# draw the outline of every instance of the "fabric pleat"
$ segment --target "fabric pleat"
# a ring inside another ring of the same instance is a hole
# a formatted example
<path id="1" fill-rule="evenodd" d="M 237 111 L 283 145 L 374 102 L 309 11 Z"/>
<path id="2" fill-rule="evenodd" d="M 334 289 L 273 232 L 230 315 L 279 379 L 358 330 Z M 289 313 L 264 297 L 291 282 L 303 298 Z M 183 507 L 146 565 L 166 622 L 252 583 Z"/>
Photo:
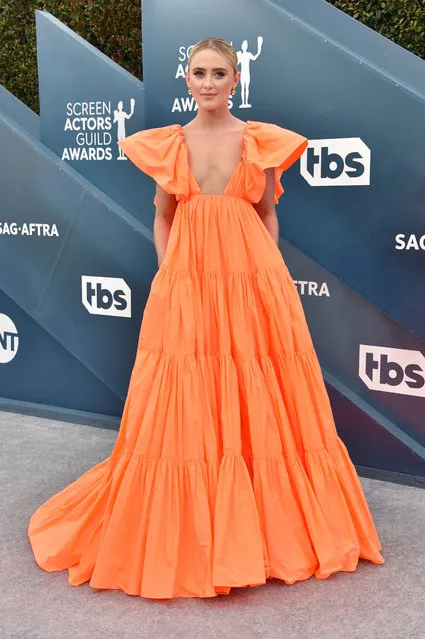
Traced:
<path id="1" fill-rule="evenodd" d="M 129 158 L 178 200 L 165 258 L 154 278 L 143 316 L 136 356 L 117 439 L 109 458 L 92 468 L 39 507 L 31 517 L 28 533 L 37 564 L 47 572 L 68 569 L 70 585 L 77 586 L 88 581 L 94 589 L 115 589 L 147 598 L 210 597 L 229 593 L 232 587 L 257 586 L 274 577 L 289 585 L 313 576 L 322 580 L 339 571 L 354 572 L 361 557 L 377 564 L 384 563 L 377 533 L 357 472 L 335 427 L 329 399 L 297 291 L 280 252 L 254 209 L 265 188 L 265 168 L 275 167 L 275 202 L 283 191 L 279 177 L 301 154 L 308 144 L 305 137 L 272 124 L 248 121 L 244 131 L 243 157 L 221 196 L 204 194 L 191 173 L 181 124 L 138 132 L 119 143 Z"/>

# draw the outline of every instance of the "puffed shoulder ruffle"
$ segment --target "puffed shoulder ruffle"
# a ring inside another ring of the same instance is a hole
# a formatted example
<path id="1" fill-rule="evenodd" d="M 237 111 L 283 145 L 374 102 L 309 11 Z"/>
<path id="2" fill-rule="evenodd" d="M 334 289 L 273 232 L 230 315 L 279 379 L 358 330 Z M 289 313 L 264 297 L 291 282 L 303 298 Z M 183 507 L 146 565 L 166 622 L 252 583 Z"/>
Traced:
<path id="1" fill-rule="evenodd" d="M 190 196 L 191 176 L 187 151 L 181 124 L 173 124 L 166 126 L 138 131 L 117 143 L 131 161 L 141 170 L 153 178 L 167 193 L 174 194 L 178 200 Z M 255 121 L 247 121 L 244 133 L 245 197 L 252 202 L 258 202 L 263 195 L 266 183 L 265 168 L 275 168 L 274 202 L 277 203 L 284 190 L 280 182 L 281 175 L 301 156 L 308 144 L 308 139 L 297 133 L 274 124 Z"/>
<path id="2" fill-rule="evenodd" d="M 189 186 L 187 163 L 182 142 L 181 125 L 175 124 L 167 126 L 142 130 L 135 133 L 117 143 L 126 155 L 138 168 L 151 177 L 168 193 L 175 195 L 179 198 L 188 196 Z"/>
<path id="3" fill-rule="evenodd" d="M 274 124 L 254 121 L 248 121 L 246 129 L 245 142 L 245 151 L 248 167 L 246 173 L 246 189 L 248 199 L 252 202 L 258 202 L 264 193 L 266 178 L 264 171 L 267 168 L 274 168 L 275 181 L 274 194 L 274 203 L 277 203 L 284 190 L 280 182 L 282 173 L 290 167 L 302 154 L 308 145 L 308 139 L 302 135 Z"/>

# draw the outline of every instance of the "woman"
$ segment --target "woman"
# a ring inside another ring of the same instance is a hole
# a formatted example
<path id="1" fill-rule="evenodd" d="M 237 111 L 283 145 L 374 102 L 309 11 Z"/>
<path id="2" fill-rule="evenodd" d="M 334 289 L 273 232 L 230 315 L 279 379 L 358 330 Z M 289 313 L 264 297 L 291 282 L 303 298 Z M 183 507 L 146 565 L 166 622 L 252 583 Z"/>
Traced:
<path id="1" fill-rule="evenodd" d="M 231 587 L 263 584 L 270 577 L 291 584 L 314 575 L 321 580 L 338 571 L 354 571 L 360 557 L 382 565 L 381 547 L 357 473 L 336 430 L 317 358 L 309 334 L 298 293 L 278 249 L 278 223 L 274 206 L 283 191 L 279 177 L 302 154 L 308 143 L 303 136 L 272 124 L 238 120 L 229 112 L 228 99 L 239 81 L 236 52 L 224 39 L 212 38 L 196 43 L 191 52 L 186 80 L 199 109 L 195 118 L 184 127 L 176 124 L 135 133 L 118 143 L 129 158 L 156 181 L 154 236 L 159 266 L 144 313 L 138 348 L 118 437 L 111 455 L 42 505 L 31 517 L 29 535 L 37 563 L 48 572 L 68 568 L 71 586 L 88 581 L 93 588 L 114 589 L 149 598 L 210 597 L 229 593 Z"/>

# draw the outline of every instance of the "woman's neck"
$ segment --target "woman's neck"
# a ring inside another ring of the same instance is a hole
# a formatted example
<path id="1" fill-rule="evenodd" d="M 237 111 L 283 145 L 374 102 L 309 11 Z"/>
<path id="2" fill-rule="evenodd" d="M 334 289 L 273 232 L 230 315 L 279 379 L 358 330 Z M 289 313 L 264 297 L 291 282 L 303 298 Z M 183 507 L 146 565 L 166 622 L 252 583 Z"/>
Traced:
<path id="1" fill-rule="evenodd" d="M 192 121 L 195 126 L 204 129 L 215 130 L 213 129 L 221 130 L 232 124 L 234 122 L 239 121 L 228 110 L 221 112 L 199 112 Z"/>

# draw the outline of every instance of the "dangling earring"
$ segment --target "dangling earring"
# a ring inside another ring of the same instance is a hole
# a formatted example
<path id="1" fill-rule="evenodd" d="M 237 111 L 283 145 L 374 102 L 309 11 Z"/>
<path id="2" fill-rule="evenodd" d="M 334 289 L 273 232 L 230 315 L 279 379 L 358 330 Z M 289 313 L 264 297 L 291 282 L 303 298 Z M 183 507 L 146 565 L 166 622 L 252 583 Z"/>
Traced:
<path id="1" fill-rule="evenodd" d="M 191 95 L 190 85 L 186 85 L 188 86 L 188 94 Z"/>
<path id="2" fill-rule="evenodd" d="M 233 96 L 235 95 L 236 89 L 236 85 L 232 88 L 231 95 Z"/>

